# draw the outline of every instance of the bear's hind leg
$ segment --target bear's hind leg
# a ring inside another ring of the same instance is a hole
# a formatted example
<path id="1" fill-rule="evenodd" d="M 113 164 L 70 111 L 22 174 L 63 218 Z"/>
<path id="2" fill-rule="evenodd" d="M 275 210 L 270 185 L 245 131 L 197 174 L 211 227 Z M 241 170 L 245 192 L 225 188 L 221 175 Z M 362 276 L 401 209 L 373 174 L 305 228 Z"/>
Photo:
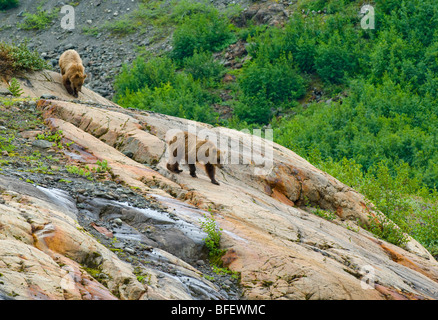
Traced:
<path id="1" fill-rule="evenodd" d="M 212 183 L 216 185 L 219 185 L 215 178 L 215 166 L 209 163 L 208 162 L 205 166 L 205 169 L 207 174 L 211 180 Z"/>
<path id="2" fill-rule="evenodd" d="M 196 172 L 196 165 L 194 164 L 189 164 L 190 175 L 195 178 L 197 177 Z"/>
<path id="3" fill-rule="evenodd" d="M 166 166 L 168 170 L 175 173 L 179 173 L 183 171 L 179 169 L 179 165 L 178 162 L 173 163 L 175 164 L 166 163 L 168 164 Z"/>

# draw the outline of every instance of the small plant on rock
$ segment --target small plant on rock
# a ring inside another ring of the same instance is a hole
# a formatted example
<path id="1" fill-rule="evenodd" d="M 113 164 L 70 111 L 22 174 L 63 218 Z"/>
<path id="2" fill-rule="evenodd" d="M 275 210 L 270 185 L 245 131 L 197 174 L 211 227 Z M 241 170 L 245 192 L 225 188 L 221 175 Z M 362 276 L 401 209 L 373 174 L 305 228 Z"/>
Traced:
<path id="1" fill-rule="evenodd" d="M 99 173 L 104 173 L 109 171 L 110 169 L 108 165 L 108 164 L 107 160 L 105 160 L 99 161 L 98 159 L 97 163 L 98 167 L 96 168 L 96 172 Z"/>
<path id="2" fill-rule="evenodd" d="M 207 237 L 204 240 L 207 247 L 209 251 L 209 255 L 212 262 L 217 263 L 220 259 L 220 258 L 225 252 L 225 250 L 219 249 L 222 232 L 222 229 L 218 227 L 215 220 L 212 215 L 210 218 L 204 215 L 204 220 L 200 220 L 201 227 L 203 231 L 207 233 Z"/>
<path id="3" fill-rule="evenodd" d="M 12 94 L 15 97 L 19 97 L 23 94 L 23 90 L 21 88 L 20 84 L 16 78 L 12 78 L 9 83 L 9 85 L 8 89 Z"/>

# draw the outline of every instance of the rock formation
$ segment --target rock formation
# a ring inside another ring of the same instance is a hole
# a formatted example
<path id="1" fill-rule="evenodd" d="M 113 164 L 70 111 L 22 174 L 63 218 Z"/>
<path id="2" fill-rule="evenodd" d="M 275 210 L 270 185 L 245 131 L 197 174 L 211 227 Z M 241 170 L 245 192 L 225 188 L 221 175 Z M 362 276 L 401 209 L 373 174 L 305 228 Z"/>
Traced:
<path id="1" fill-rule="evenodd" d="M 69 101 L 62 93 L 60 76 L 50 71 L 29 75 L 22 85 L 26 95 L 38 98 L 46 92 L 58 99 L 41 99 L 36 103 L 48 126 L 55 130 L 62 130 L 65 138 L 81 148 L 70 160 L 93 164 L 98 160 L 106 160 L 116 181 L 122 185 L 134 187 L 185 223 L 199 229 L 199 218 L 207 211 L 213 212 L 217 223 L 223 230 L 221 246 L 228 251 L 222 259 L 229 269 L 241 273 L 242 299 L 438 299 L 438 262 L 418 243 L 411 238 L 404 249 L 378 239 L 358 225 L 382 217 L 365 201 L 364 196 L 313 166 L 290 150 L 273 143 L 273 167 L 264 171 L 257 159 L 266 158 L 266 150 L 243 142 L 258 141 L 249 134 L 146 111 L 124 109 L 84 88 L 77 101 Z M 4 213 L 0 217 L 0 292 L 18 297 L 34 299 L 41 298 L 65 299 L 84 298 L 159 299 L 194 298 L 184 286 L 172 284 L 168 275 L 158 278 L 156 270 L 147 270 L 153 276 L 148 283 L 140 283 L 129 264 L 121 261 L 110 251 L 82 230 L 76 221 L 80 212 L 72 216 L 35 192 L 15 187 L 16 182 L 1 178 L 5 203 L 0 205 Z M 230 155 L 239 158 L 240 163 L 227 165 L 216 173 L 221 186 L 213 186 L 201 170 L 197 179 L 193 179 L 186 170 L 178 176 L 165 169 L 166 155 L 165 134 L 170 129 L 187 130 L 188 126 L 210 130 L 226 140 Z M 157 240 L 155 250 L 171 261 L 212 297 L 223 298 L 221 294 L 214 295 L 215 286 L 200 276 L 189 257 L 178 257 L 159 248 L 161 242 Z M 84 269 L 97 268 L 108 276 L 103 285 L 97 282 Z M 313 214 L 317 207 L 336 214 L 337 218 L 330 221 Z M 122 209 L 117 217 L 132 223 L 135 219 Z M 61 290 L 67 274 L 77 285 L 66 286 L 72 290 Z M 240 144 L 243 149 L 236 155 L 234 146 Z"/>

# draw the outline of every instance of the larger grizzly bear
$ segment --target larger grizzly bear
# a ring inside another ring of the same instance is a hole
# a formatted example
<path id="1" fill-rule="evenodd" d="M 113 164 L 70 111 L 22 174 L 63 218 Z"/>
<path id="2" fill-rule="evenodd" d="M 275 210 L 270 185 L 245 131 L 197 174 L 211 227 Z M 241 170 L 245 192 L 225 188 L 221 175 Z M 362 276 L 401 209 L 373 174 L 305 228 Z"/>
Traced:
<path id="1" fill-rule="evenodd" d="M 76 98 L 78 97 L 78 92 L 80 92 L 85 79 L 87 76 L 84 72 L 84 68 L 81 59 L 79 55 L 76 51 L 71 49 L 66 51 L 60 56 L 59 63 L 63 80 L 63 84 L 68 92 Z"/>
<path id="2" fill-rule="evenodd" d="M 196 162 L 200 163 L 205 165 L 205 170 L 212 183 L 216 185 L 219 185 L 215 178 L 215 166 L 222 168 L 221 159 L 221 151 L 217 149 L 216 145 L 209 140 L 203 140 L 199 139 L 194 135 L 188 132 L 181 131 L 168 138 L 167 142 L 169 150 L 169 158 L 166 166 L 169 171 L 176 173 L 183 172 L 179 168 L 179 163 L 181 160 L 185 160 L 189 167 L 190 175 L 195 178 L 197 177 L 196 172 Z"/>

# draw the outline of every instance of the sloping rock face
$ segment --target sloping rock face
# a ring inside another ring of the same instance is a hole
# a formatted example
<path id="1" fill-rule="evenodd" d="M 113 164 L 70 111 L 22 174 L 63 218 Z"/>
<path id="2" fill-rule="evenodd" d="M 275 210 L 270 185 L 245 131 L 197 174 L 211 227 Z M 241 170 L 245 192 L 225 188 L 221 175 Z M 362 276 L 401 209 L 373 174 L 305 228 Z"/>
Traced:
<path id="1" fill-rule="evenodd" d="M 100 105 L 84 101 L 77 102 L 38 100 L 38 106 L 47 122 L 54 130 L 62 130 L 65 137 L 95 157 L 81 157 L 82 162 L 94 163 L 98 159 L 106 159 L 118 182 L 138 188 L 182 219 L 197 223 L 196 219 L 191 218 L 181 209 L 186 203 L 214 213 L 218 225 L 223 229 L 222 246 L 228 250 L 222 261 L 231 269 L 240 273 L 244 299 L 438 299 L 438 264 L 428 252 L 412 238 L 404 250 L 378 239 L 358 226 L 357 221 L 367 223 L 370 218 L 380 220 L 380 214 L 367 205 L 363 196 L 334 178 L 319 170 L 293 152 L 267 140 L 256 138 L 247 133 L 223 128 L 214 128 L 204 124 L 154 113 L 123 109 L 109 102 Z M 220 186 L 213 185 L 199 166 L 197 179 L 192 178 L 184 166 L 185 171 L 177 175 L 166 170 L 166 133 L 176 129 L 187 131 L 196 129 L 198 133 L 206 129 L 220 137 L 220 149 L 226 149 L 228 159 L 239 160 L 226 165 L 216 173 Z M 316 206 L 337 214 L 337 219 L 329 221 L 312 213 Z M 141 287 L 135 286 L 122 296 L 135 299 L 142 295 Z M 17 228 L 30 240 L 32 233 L 21 231 L 27 225 L 22 226 Z"/>
<path id="2" fill-rule="evenodd" d="M 194 254 L 198 255 L 202 247 L 203 232 L 187 223 L 177 222 L 197 236 L 192 239 L 172 225 L 173 221 L 158 211 L 132 208 L 124 204 L 97 198 L 82 201 L 80 207 L 75 199 L 68 196 L 65 192 L 45 189 L 13 178 L 0 176 L 1 199 L 0 232 L 0 299 L 73 300 L 98 300 L 179 299 L 224 299 L 218 288 L 203 278 L 201 273 L 187 263 L 165 250 L 158 248 L 156 242 L 166 249 L 172 241 L 184 246 L 182 255 L 189 257 Z M 135 268 L 119 258 L 79 224 L 78 220 L 88 219 L 96 214 L 102 219 L 122 217 L 123 221 L 114 236 L 123 239 L 125 233 L 131 237 L 135 237 L 138 244 L 153 244 L 145 248 L 150 267 Z M 132 227 L 152 226 L 157 228 L 164 223 L 167 227 L 166 238 L 155 232 L 155 243 L 142 238 L 141 234 Z M 167 271 L 156 267 L 165 264 Z M 189 287 L 195 285 L 199 288 L 195 291 Z"/>

